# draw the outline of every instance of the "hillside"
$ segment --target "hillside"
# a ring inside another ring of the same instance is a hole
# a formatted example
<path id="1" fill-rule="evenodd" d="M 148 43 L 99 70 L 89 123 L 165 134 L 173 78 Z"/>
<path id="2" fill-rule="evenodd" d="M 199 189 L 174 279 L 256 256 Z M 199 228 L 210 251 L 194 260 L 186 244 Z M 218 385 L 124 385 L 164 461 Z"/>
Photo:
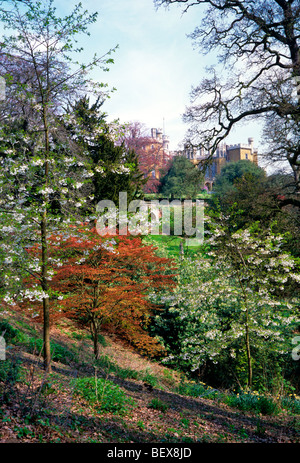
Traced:
<path id="1" fill-rule="evenodd" d="M 0 362 L 0 389 L 2 400 L 0 415 L 0 443 L 9 443 L 183 443 L 299 443 L 299 400 L 285 399 L 285 409 L 283 400 L 269 399 L 261 413 L 239 409 L 240 403 L 237 397 L 225 391 L 217 391 L 206 385 L 187 381 L 183 376 L 159 363 L 143 358 L 112 336 L 104 336 L 102 340 L 102 355 L 95 369 L 92 353 L 92 343 L 87 332 L 80 330 L 69 321 L 64 321 L 52 331 L 52 342 L 54 349 L 51 373 L 45 374 L 38 351 L 39 345 L 36 339 L 41 338 L 40 328 L 32 325 L 18 314 L 6 312 L 1 321 L 1 330 L 6 327 L 7 347 L 6 360 Z M 91 380 L 97 380 L 96 396 L 92 394 Z M 234 397 L 236 407 L 232 406 Z"/>

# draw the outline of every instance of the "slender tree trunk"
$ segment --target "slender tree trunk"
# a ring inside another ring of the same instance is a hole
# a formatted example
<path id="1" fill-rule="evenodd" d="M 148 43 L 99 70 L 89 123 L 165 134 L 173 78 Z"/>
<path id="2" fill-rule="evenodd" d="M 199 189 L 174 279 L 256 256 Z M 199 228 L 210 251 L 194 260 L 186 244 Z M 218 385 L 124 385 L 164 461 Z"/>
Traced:
<path id="1" fill-rule="evenodd" d="M 248 314 L 248 307 L 246 310 L 246 332 L 245 336 L 246 350 L 247 355 L 248 375 L 248 387 L 251 388 L 252 386 L 252 363 L 250 345 L 249 331 Z"/>
<path id="2" fill-rule="evenodd" d="M 90 326 L 93 342 L 94 350 L 95 361 L 99 359 L 99 350 L 98 335 L 97 322 L 92 318 Z"/>
<path id="3" fill-rule="evenodd" d="M 43 324 L 44 358 L 44 369 L 51 373 L 51 364 L 50 341 L 50 309 L 49 296 L 43 298 L 43 318 L 44 326 Z M 48 275 L 48 256 L 47 233 L 47 204 L 43 213 L 41 224 L 41 231 L 42 253 L 42 289 L 47 294 L 49 290 Z M 47 116 L 47 104 L 43 103 L 43 117 L 45 144 L 45 186 L 48 187 L 49 175 L 49 132 Z"/>
<path id="4" fill-rule="evenodd" d="M 98 337 L 98 333 L 96 333 L 98 332 L 94 333 L 94 351 L 95 359 L 98 360 L 99 358 L 99 348 Z"/>
<path id="5" fill-rule="evenodd" d="M 49 300 L 48 296 L 43 298 L 43 331 L 44 353 L 44 369 L 51 373 L 51 364 L 50 341 L 50 319 Z M 41 223 L 41 232 L 42 254 L 42 280 L 41 282 L 43 291 L 47 294 L 49 289 L 49 286 L 47 276 L 48 251 L 47 242 L 47 220 L 46 211 L 45 211 L 42 218 Z"/>
<path id="6" fill-rule="evenodd" d="M 247 301 L 247 294 L 244 287 L 243 283 L 241 279 L 240 273 L 238 273 L 238 276 L 239 284 L 243 292 L 244 304 L 246 310 L 245 331 L 245 337 L 246 353 L 247 357 L 248 379 L 248 387 L 251 388 L 252 386 L 252 363 L 250 346 L 249 325 L 249 311 Z M 247 270 L 247 266 L 246 266 L 244 258 L 239 249 L 236 249 L 237 254 L 240 256 L 242 267 L 246 272 Z"/>

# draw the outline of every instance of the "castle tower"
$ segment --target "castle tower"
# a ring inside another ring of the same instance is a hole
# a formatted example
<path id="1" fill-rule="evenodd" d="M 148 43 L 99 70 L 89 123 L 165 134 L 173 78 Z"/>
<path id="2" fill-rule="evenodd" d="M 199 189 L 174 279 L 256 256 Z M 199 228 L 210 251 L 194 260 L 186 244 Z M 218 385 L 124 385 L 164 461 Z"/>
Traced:
<path id="1" fill-rule="evenodd" d="M 254 149 L 253 142 L 253 138 L 248 138 L 248 144 L 241 144 L 231 145 L 227 146 L 227 160 L 233 162 L 231 161 L 235 162 L 241 160 L 248 160 L 257 164 L 257 153 Z"/>

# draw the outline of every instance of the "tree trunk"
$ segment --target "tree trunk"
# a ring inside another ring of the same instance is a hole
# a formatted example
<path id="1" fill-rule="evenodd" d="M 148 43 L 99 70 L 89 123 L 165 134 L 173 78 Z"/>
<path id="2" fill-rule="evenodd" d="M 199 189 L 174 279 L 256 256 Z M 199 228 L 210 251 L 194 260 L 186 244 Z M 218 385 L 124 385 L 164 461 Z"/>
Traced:
<path id="1" fill-rule="evenodd" d="M 44 369 L 51 373 L 51 364 L 50 341 L 50 325 L 49 296 L 43 298 L 43 331 L 44 353 Z M 43 290 L 47 295 L 49 288 L 47 276 L 48 251 L 47 242 L 47 221 L 46 212 L 44 212 L 41 222 L 41 232 L 42 254 L 42 274 L 41 285 Z"/>
<path id="2" fill-rule="evenodd" d="M 94 350 L 95 360 L 98 360 L 99 358 L 99 350 L 98 335 L 96 332 L 94 335 L 93 341 L 94 339 Z"/>
<path id="3" fill-rule="evenodd" d="M 246 311 L 246 333 L 245 337 L 246 347 L 247 358 L 248 372 L 248 387 L 251 388 L 252 386 L 252 363 L 250 347 L 249 331 L 248 318 L 248 308 Z"/>
<path id="4" fill-rule="evenodd" d="M 93 341 L 94 351 L 95 360 L 98 360 L 99 358 L 99 349 L 98 334 L 98 330 L 96 321 L 92 318 L 90 326 L 91 333 Z"/>
<path id="5" fill-rule="evenodd" d="M 49 61 L 48 50 L 47 46 L 47 85 L 46 100 L 41 89 L 42 100 L 44 133 L 45 163 L 44 179 L 45 177 L 45 186 L 48 187 L 49 179 L 49 134 L 48 117 L 49 87 L 48 73 L 49 69 L 48 65 Z M 41 227 L 42 255 L 42 289 L 47 295 L 49 290 L 48 275 L 48 256 L 47 233 L 47 208 L 46 206 L 42 216 Z M 51 372 L 51 363 L 50 340 L 50 311 L 49 296 L 43 298 L 43 306 L 44 324 L 43 328 L 44 344 L 44 369 L 49 372 Z M 49 204 L 49 194 L 47 203 Z"/>

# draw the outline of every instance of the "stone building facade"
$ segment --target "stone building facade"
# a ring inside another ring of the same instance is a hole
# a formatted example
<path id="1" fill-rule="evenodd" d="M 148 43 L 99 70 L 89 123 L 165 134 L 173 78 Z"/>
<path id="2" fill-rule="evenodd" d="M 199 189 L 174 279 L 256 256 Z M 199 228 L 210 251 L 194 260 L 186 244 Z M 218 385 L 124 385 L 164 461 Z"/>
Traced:
<path id="1" fill-rule="evenodd" d="M 206 168 L 205 175 L 205 186 L 208 190 L 212 190 L 215 178 L 220 172 L 224 165 L 229 162 L 236 162 L 240 160 L 248 160 L 258 165 L 258 153 L 253 144 L 253 138 L 248 138 L 248 144 L 242 144 L 228 145 L 225 143 L 221 143 L 217 148 L 209 164 Z M 186 146 L 182 153 L 196 165 L 200 167 L 208 157 L 210 153 L 201 148 L 195 148 Z"/>

